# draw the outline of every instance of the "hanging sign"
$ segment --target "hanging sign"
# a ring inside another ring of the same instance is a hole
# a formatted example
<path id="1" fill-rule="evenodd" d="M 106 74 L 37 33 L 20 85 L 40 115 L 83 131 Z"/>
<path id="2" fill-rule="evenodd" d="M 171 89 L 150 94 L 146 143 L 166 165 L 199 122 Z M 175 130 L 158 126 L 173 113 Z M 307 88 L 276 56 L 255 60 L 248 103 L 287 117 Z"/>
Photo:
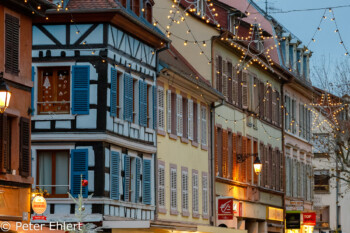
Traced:
<path id="1" fill-rule="evenodd" d="M 37 196 L 33 199 L 32 204 L 32 208 L 35 214 L 40 214 L 40 215 L 44 213 L 47 207 L 47 204 L 45 198 L 41 196 Z M 33 220 L 46 220 L 46 217 L 44 216 L 33 216 Z"/>
<path id="2" fill-rule="evenodd" d="M 314 212 L 310 212 L 308 213 L 303 213 L 303 225 L 314 226 L 316 225 L 316 213 Z"/>
<path id="3" fill-rule="evenodd" d="M 222 199 L 218 199 L 218 219 L 221 220 L 233 220 L 234 213 L 233 206 L 233 198 L 226 198 Z"/>

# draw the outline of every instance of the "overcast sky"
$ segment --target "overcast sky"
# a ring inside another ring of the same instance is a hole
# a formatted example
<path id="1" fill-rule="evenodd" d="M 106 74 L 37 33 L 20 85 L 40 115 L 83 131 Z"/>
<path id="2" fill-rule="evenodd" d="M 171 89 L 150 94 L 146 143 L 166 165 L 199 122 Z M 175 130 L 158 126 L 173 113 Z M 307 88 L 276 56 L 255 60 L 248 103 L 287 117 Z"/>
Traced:
<path id="1" fill-rule="evenodd" d="M 311 66 L 320 63 L 320 59 L 324 56 L 332 61 L 339 59 L 350 59 L 350 56 L 345 56 L 345 49 L 339 44 L 340 40 L 337 33 L 334 32 L 336 28 L 334 22 L 330 20 L 333 18 L 332 13 L 327 10 L 326 13 L 326 18 L 320 26 L 321 30 L 316 33 L 315 40 L 317 41 L 310 43 L 309 48 L 313 53 Z M 303 44 L 307 45 L 311 39 L 317 27 L 324 12 L 324 10 L 318 10 L 314 11 L 306 11 L 286 13 L 270 13 L 275 18 L 290 31 L 300 39 L 302 40 Z M 283 11 L 314 8 L 331 7 L 346 5 L 350 5 L 350 0 L 268 0 L 269 4 L 268 5 L 279 9 Z M 342 8 L 337 8 L 333 9 L 335 16 L 343 41 L 349 52 L 350 52 L 350 7 L 346 7 Z M 265 10 L 265 0 L 253 0 L 260 6 Z"/>

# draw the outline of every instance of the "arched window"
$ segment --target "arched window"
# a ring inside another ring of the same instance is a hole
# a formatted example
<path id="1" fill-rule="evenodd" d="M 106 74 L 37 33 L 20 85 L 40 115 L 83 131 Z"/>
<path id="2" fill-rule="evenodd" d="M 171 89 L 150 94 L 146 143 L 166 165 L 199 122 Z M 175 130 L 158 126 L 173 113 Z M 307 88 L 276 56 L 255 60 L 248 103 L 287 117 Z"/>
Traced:
<path id="1" fill-rule="evenodd" d="M 132 4 L 131 7 L 132 11 L 138 16 L 140 16 L 140 0 L 132 0 L 131 3 Z"/>
<path id="2" fill-rule="evenodd" d="M 152 23 L 152 4 L 148 1 L 146 1 L 145 8 L 145 18 L 148 22 Z"/>

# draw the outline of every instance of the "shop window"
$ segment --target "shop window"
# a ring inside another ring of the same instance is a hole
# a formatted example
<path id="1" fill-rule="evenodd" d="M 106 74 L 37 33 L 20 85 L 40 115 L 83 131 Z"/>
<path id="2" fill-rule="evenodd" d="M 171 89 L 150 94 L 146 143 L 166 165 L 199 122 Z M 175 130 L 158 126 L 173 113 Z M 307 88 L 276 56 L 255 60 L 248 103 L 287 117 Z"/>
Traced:
<path id="1" fill-rule="evenodd" d="M 322 229 L 327 228 L 329 228 L 329 206 L 325 206 L 319 207 L 315 206 L 316 214 L 316 228 Z"/>
<path id="2" fill-rule="evenodd" d="M 314 171 L 314 190 L 317 191 L 329 191 L 329 185 L 330 175 L 328 170 L 318 170 Z"/>
<path id="3" fill-rule="evenodd" d="M 69 190 L 69 151 L 59 150 L 55 151 L 37 151 L 37 183 L 36 187 L 43 190 L 47 190 L 51 197 L 66 197 L 67 193 Z"/>
<path id="4" fill-rule="evenodd" d="M 38 93 L 37 108 L 38 114 L 52 114 L 50 113 L 59 114 L 70 114 L 70 102 L 71 98 L 70 93 L 70 67 L 46 67 L 44 68 L 39 68 L 38 84 Z"/>

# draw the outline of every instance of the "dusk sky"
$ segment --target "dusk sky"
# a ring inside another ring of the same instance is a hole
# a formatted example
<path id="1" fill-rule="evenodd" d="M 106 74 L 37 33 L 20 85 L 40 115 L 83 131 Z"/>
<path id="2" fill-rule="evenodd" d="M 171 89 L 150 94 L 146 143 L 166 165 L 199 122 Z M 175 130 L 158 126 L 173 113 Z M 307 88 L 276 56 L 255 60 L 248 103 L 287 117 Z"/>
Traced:
<path id="1" fill-rule="evenodd" d="M 268 0 L 270 6 L 274 7 L 283 11 L 311 9 L 329 7 L 346 6 L 348 7 L 336 8 L 332 9 L 334 12 L 336 21 L 345 46 L 350 50 L 350 13 L 350 0 L 338 0 L 334 1 L 328 0 Z M 326 13 L 326 18 L 320 26 L 321 30 L 317 32 L 314 38 L 316 41 L 310 43 L 309 48 L 313 53 L 311 61 L 311 66 L 320 64 L 320 60 L 324 57 L 332 62 L 339 60 L 350 59 L 350 56 L 345 56 L 346 52 L 340 42 L 338 34 L 334 32 L 336 29 L 334 21 L 330 21 L 333 17 L 332 13 L 327 10 Z M 271 10 L 270 14 L 295 35 L 306 45 L 310 42 L 325 10 L 316 10 L 312 11 L 307 11 L 284 13 L 274 13 Z M 265 9 L 265 0 L 255 0 L 258 5 Z"/>

